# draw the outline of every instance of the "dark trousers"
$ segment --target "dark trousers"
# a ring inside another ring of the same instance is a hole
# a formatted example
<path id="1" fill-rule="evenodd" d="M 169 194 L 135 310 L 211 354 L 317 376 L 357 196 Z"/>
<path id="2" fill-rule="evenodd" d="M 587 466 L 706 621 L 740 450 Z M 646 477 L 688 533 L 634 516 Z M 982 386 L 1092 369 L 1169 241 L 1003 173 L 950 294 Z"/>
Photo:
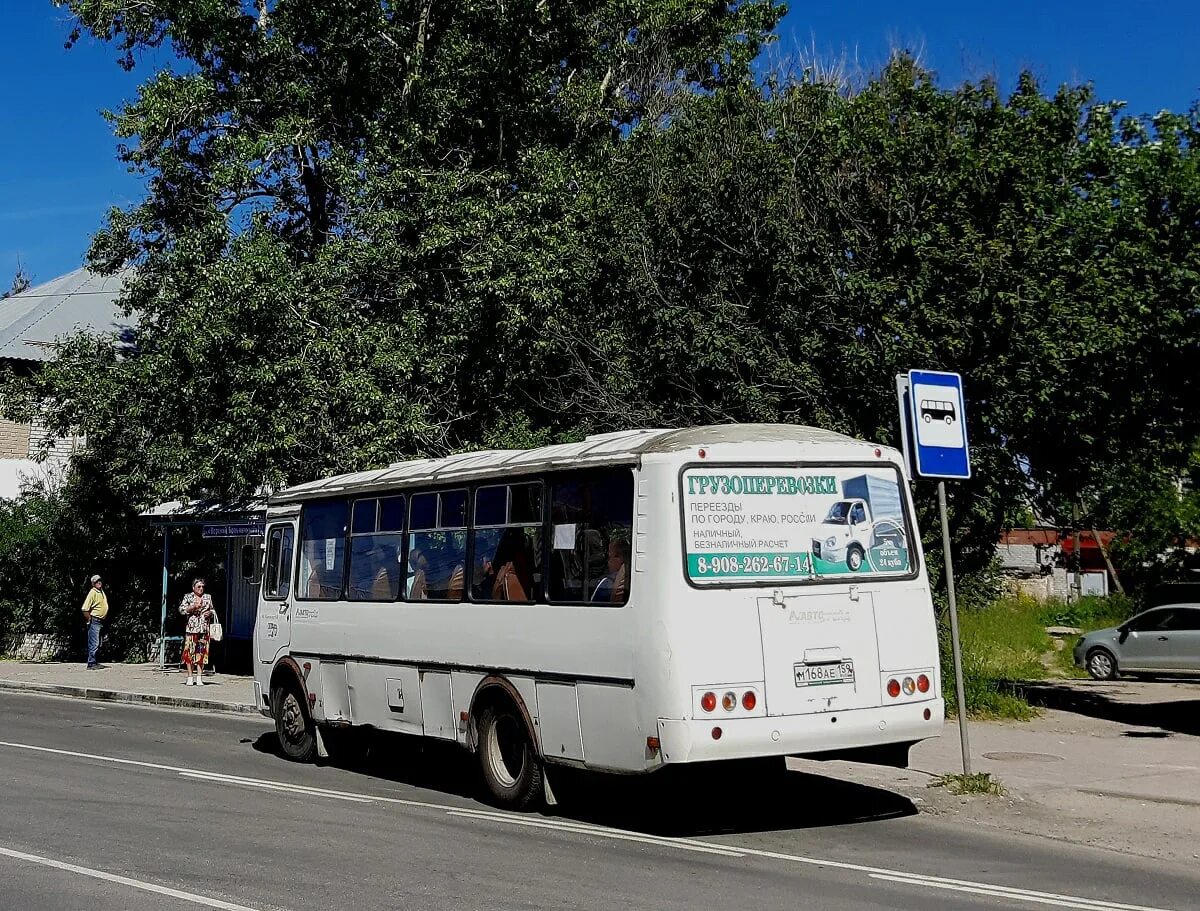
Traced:
<path id="1" fill-rule="evenodd" d="M 88 648 L 87 667 L 94 667 L 97 663 L 97 652 L 99 647 L 103 622 L 100 618 L 92 617 L 87 628 Z"/>

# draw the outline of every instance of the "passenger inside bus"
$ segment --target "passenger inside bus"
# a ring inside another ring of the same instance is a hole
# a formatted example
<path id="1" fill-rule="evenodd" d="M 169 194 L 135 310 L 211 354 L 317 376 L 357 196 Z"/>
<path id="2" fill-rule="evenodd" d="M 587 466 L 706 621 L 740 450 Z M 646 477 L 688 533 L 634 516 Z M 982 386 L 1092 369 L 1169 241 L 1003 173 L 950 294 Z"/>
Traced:
<path id="1" fill-rule="evenodd" d="M 609 542 L 607 550 L 607 572 L 597 585 L 590 600 L 594 602 L 602 601 L 621 603 L 625 602 L 628 585 L 628 568 L 631 552 L 629 542 L 622 538 L 615 538 Z"/>
<path id="2" fill-rule="evenodd" d="M 426 600 L 428 596 L 428 584 L 427 579 L 428 561 L 423 551 L 415 547 L 410 550 L 409 556 L 410 574 L 407 595 L 408 600 Z"/>
<path id="3" fill-rule="evenodd" d="M 399 551 L 397 546 L 392 544 L 379 545 L 378 554 L 381 562 L 372 584 L 370 595 L 372 600 L 383 601 L 393 601 L 397 599 L 399 584 Z"/>
<path id="4" fill-rule="evenodd" d="M 534 582 L 533 558 L 524 527 L 512 527 L 504 530 L 491 557 L 485 558 L 482 566 L 483 576 L 480 584 L 476 589 L 476 597 L 482 600 L 525 602 L 531 601 Z"/>

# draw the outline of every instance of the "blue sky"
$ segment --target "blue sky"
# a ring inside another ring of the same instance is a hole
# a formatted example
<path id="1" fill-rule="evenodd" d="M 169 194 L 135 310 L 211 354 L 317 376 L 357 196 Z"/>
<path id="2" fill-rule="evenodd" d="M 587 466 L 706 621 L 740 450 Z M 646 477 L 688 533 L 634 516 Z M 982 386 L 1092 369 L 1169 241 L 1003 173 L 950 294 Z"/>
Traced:
<path id="1" fill-rule="evenodd" d="M 1022 68 L 1032 69 L 1048 88 L 1063 82 L 1092 81 L 1101 97 L 1127 101 L 1132 111 L 1185 110 L 1200 94 L 1200 3 L 1165 0 L 1144 3 L 1068 0 L 989 2 L 799 2 L 795 0 L 780 29 L 781 42 L 773 52 L 788 56 L 802 47 L 824 58 L 844 56 L 866 70 L 879 66 L 892 47 L 915 49 L 946 85 L 994 73 L 1009 88 Z M 148 70 L 122 72 L 111 49 L 85 38 L 70 52 L 62 46 L 70 28 L 66 14 L 46 0 L 18 0 L 6 5 L 5 28 L 0 31 L 0 118 L 5 140 L 0 146 L 0 284 L 6 287 L 19 261 L 40 282 L 80 266 L 90 238 L 108 207 L 140 199 L 142 187 L 115 159 L 116 142 L 99 112 L 131 97 Z"/>

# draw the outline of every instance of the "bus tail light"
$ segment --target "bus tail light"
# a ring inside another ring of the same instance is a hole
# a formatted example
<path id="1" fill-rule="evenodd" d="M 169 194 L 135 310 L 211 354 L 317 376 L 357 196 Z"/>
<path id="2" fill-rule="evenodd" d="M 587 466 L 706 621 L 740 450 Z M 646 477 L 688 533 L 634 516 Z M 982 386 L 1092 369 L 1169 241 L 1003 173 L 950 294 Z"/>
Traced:
<path id="1" fill-rule="evenodd" d="M 723 732 L 720 726 L 715 726 L 712 730 L 712 738 L 715 740 L 720 740 L 722 736 Z"/>
<path id="2" fill-rule="evenodd" d="M 747 711 L 752 711 L 755 709 L 757 702 L 756 694 L 752 691 L 748 691 L 743 694 L 741 702 L 743 707 Z"/>
<path id="3" fill-rule="evenodd" d="M 731 712 L 737 707 L 737 697 L 735 693 L 731 691 L 727 691 L 722 698 L 722 706 L 726 712 Z"/>
<path id="4" fill-rule="evenodd" d="M 893 678 L 888 681 L 887 688 L 888 695 L 892 698 L 896 698 L 900 695 L 901 689 L 900 682 Z"/>
<path id="5" fill-rule="evenodd" d="M 710 691 L 704 694 L 701 700 L 701 706 L 705 712 L 713 712 L 716 707 L 716 694 Z"/>
<path id="6" fill-rule="evenodd" d="M 916 683 L 918 691 L 922 693 L 927 693 L 930 688 L 930 678 L 925 674 L 920 674 L 917 679 Z"/>
<path id="7" fill-rule="evenodd" d="M 912 696 L 916 691 L 916 683 L 912 677 L 905 677 L 902 683 L 902 688 L 905 695 Z"/>

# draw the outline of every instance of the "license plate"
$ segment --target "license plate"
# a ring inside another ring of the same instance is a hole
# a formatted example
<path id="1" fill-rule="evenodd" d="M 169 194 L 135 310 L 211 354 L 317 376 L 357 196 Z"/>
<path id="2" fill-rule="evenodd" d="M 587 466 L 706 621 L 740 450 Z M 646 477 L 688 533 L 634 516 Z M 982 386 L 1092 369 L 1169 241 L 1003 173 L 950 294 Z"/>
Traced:
<path id="1" fill-rule="evenodd" d="M 854 672 L 852 659 L 839 662 L 810 664 L 802 663 L 794 664 L 795 682 L 797 687 L 844 684 L 854 682 Z"/>

